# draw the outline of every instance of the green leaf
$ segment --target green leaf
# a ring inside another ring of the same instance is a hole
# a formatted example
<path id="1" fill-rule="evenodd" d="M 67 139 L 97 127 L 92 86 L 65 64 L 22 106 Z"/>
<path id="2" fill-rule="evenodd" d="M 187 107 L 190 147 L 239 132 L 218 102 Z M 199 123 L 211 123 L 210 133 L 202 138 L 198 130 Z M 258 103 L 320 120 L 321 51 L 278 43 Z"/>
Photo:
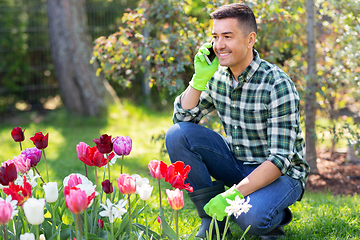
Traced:
<path id="1" fill-rule="evenodd" d="M 170 227 L 166 220 L 164 215 L 164 211 L 162 207 L 160 209 L 160 215 L 162 230 L 163 231 L 162 234 L 166 237 L 168 237 L 172 239 L 176 240 L 176 234 L 174 230 Z"/>
<path id="2" fill-rule="evenodd" d="M 160 240 L 161 238 L 161 236 L 159 234 L 148 228 L 147 230 L 148 232 L 148 236 L 152 239 Z M 134 223 L 134 225 L 144 232 L 145 235 L 146 233 L 146 226 L 143 225 L 138 223 Z"/>

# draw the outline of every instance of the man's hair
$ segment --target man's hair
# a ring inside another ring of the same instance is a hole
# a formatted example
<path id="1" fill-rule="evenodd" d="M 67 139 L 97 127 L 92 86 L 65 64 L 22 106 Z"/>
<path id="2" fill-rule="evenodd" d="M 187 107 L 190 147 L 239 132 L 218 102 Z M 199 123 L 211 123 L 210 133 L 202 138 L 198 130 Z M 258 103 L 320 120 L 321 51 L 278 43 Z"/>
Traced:
<path id="1" fill-rule="evenodd" d="M 249 33 L 253 32 L 257 33 L 257 25 L 254 13 L 250 7 L 244 4 L 236 3 L 232 3 L 234 4 L 223 5 L 213 12 L 210 15 L 212 19 L 220 19 L 233 18 L 237 19 L 242 30 L 244 34 L 248 35 Z"/>

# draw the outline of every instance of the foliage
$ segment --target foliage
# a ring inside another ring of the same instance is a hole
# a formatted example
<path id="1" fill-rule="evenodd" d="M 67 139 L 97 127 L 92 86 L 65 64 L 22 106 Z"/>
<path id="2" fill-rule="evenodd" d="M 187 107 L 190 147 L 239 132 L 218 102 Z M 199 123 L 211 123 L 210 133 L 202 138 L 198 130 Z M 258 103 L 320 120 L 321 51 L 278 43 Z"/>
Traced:
<path id="1" fill-rule="evenodd" d="M 128 11 L 123 17 L 124 27 L 120 27 L 118 31 L 106 38 L 102 36 L 96 40 L 93 60 L 97 59 L 100 63 L 100 67 L 99 71 L 103 71 L 106 78 L 118 82 L 123 86 L 131 86 L 131 84 L 140 73 L 144 74 L 151 85 L 156 84 L 159 88 L 167 87 L 171 93 L 184 88 L 185 81 L 190 79 L 189 71 L 191 74 L 193 58 L 196 52 L 196 48 L 201 42 L 205 41 L 206 36 L 204 30 L 195 18 L 187 16 L 182 8 L 188 4 L 184 1 L 166 0 L 155 0 L 153 1 L 141 1 L 137 9 Z"/>

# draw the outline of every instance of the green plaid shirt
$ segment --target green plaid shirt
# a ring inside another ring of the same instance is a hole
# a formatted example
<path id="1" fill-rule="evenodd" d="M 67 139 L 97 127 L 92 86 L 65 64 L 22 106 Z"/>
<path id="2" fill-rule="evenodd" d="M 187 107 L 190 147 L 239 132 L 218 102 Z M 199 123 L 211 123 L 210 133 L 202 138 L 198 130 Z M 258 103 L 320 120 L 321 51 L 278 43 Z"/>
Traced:
<path id="1" fill-rule="evenodd" d="M 186 110 L 182 109 L 180 102 L 181 95 L 176 98 L 174 105 L 174 114 L 173 119 L 174 123 L 184 121 L 199 123 L 202 117 L 214 110 L 216 110 L 222 122 L 228 140 L 232 150 L 238 160 L 243 161 L 247 164 L 260 164 L 268 160 L 277 166 L 281 172 L 301 181 L 304 188 L 306 179 L 309 173 L 309 166 L 304 159 L 305 151 L 304 140 L 301 136 L 299 106 L 300 100 L 297 90 L 288 75 L 276 66 L 261 59 L 254 49 L 254 59 L 244 72 L 238 78 L 239 85 L 233 89 L 232 76 L 227 67 L 220 66 L 207 85 L 207 90 L 202 92 L 198 105 L 191 109 Z"/>

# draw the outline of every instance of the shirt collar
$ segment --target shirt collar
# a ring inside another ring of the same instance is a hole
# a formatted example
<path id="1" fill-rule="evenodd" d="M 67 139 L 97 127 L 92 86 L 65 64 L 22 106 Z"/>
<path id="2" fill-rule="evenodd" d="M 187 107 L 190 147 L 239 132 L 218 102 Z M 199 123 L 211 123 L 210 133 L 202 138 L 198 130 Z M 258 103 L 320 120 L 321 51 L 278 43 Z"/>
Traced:
<path id="1" fill-rule="evenodd" d="M 248 82 L 257 70 L 259 67 L 261 63 L 261 60 L 258 53 L 254 48 L 253 50 L 253 54 L 254 56 L 252 61 L 249 65 L 244 71 L 240 76 L 239 74 L 238 81 L 241 77 L 245 82 Z M 232 76 L 232 72 L 231 72 L 230 68 L 227 68 L 228 73 Z"/>

